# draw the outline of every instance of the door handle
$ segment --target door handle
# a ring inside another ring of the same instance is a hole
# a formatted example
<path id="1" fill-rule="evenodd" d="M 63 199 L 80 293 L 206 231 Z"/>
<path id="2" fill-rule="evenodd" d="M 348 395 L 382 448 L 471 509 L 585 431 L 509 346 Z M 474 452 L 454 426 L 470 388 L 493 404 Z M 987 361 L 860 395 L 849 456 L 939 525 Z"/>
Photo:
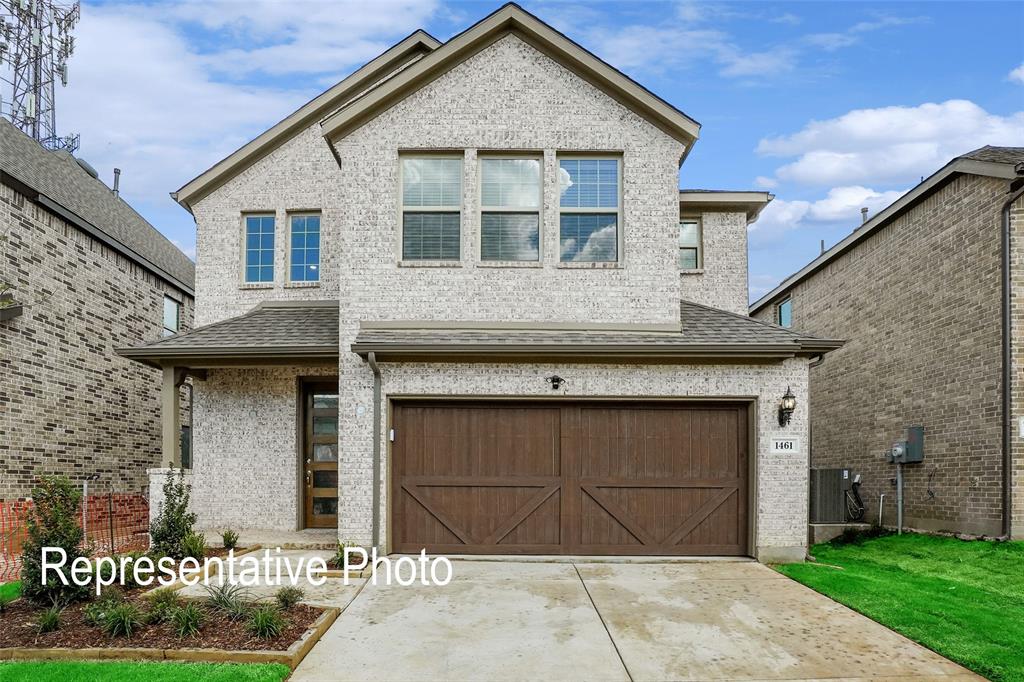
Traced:
<path id="1" fill-rule="evenodd" d="M 306 480 L 307 486 L 312 486 L 312 472 L 310 471 L 306 471 Z"/>

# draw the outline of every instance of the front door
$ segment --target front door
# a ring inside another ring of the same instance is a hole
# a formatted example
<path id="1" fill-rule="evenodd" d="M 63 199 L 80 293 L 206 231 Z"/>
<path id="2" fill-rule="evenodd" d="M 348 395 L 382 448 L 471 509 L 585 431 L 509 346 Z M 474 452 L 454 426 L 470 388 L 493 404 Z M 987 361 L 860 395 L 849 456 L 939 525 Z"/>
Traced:
<path id="1" fill-rule="evenodd" d="M 302 452 L 304 499 L 304 525 L 308 528 L 333 528 L 337 526 L 338 486 L 338 380 L 305 384 L 303 388 L 303 418 L 304 432 Z"/>

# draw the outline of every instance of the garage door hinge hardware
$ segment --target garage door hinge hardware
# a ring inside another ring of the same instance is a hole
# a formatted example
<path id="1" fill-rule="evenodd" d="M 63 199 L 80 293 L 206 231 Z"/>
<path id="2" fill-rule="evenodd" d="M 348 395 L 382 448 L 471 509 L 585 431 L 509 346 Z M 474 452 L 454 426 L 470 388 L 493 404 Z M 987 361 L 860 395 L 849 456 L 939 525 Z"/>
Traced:
<path id="1" fill-rule="evenodd" d="M 389 433 L 389 439 L 390 443 L 395 441 L 395 430 L 390 428 Z"/>

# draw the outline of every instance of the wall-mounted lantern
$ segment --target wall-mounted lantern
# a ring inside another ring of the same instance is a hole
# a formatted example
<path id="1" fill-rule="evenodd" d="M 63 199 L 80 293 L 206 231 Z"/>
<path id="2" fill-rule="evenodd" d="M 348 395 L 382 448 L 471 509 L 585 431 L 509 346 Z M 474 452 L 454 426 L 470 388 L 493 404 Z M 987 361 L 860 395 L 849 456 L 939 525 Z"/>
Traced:
<path id="1" fill-rule="evenodd" d="M 796 405 L 796 397 L 792 392 L 790 387 L 787 386 L 787 391 L 780 402 L 778 410 L 778 418 L 780 426 L 785 426 L 789 424 Z"/>
<path id="2" fill-rule="evenodd" d="M 558 375 L 552 375 L 554 376 L 547 377 L 546 380 L 550 385 L 552 390 L 560 390 L 561 386 L 566 381 Z"/>

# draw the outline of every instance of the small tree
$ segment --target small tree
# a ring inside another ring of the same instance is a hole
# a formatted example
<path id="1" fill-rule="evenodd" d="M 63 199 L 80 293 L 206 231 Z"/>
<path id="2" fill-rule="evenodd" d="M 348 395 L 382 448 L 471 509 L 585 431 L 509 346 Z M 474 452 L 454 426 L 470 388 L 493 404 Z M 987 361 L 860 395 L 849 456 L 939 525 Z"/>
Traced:
<path id="1" fill-rule="evenodd" d="M 77 521 L 81 494 L 68 478 L 43 476 L 33 491 L 33 508 L 27 520 L 28 537 L 23 546 L 22 567 L 22 595 L 34 603 L 54 605 L 62 605 L 84 598 L 88 595 L 88 588 L 76 586 L 73 582 L 65 586 L 53 572 L 47 576 L 47 584 L 43 585 L 42 556 L 43 548 L 60 548 L 66 553 L 67 559 L 62 571 L 70 579 L 70 570 L 73 560 L 87 555 L 82 548 L 83 532 Z M 51 553 L 50 560 L 56 559 Z"/>
<path id="2" fill-rule="evenodd" d="M 179 469 L 177 475 L 172 474 L 167 477 L 162 487 L 163 499 L 158 515 L 150 527 L 153 552 L 181 560 L 185 555 L 184 539 L 193 532 L 193 527 L 196 521 L 196 514 L 188 511 L 191 487 L 184 482 L 184 469 Z"/>

